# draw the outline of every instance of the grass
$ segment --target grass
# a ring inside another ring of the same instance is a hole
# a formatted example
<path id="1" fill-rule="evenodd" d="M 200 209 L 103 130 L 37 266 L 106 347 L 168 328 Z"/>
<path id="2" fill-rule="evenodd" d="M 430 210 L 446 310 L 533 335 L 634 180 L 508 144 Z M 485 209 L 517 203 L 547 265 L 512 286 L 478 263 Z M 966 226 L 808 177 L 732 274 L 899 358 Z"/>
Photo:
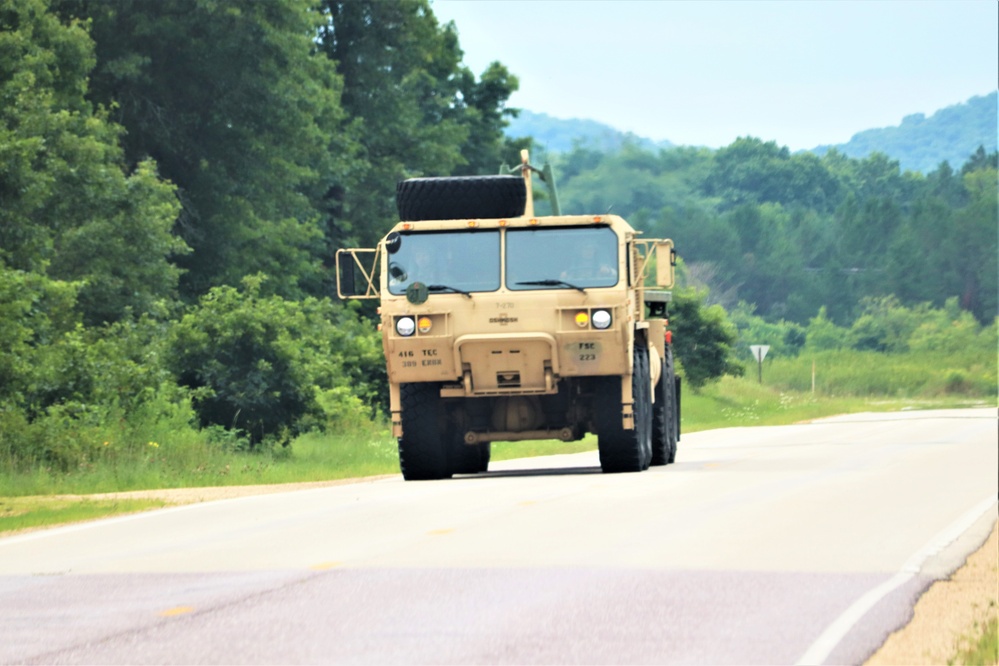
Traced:
<path id="1" fill-rule="evenodd" d="M 999 622 L 995 616 L 984 625 L 976 622 L 970 637 L 966 636 L 962 641 L 963 645 L 953 659 L 948 661 L 948 665 L 977 666 L 994 666 L 999 663 Z"/>
<path id="2" fill-rule="evenodd" d="M 40 464 L 29 471 L 0 473 L 0 500 L 6 508 L 16 498 L 74 494 L 80 495 L 146 489 L 269 484 L 332 480 L 398 473 L 397 449 L 387 424 L 354 423 L 348 430 L 336 433 L 311 433 L 296 438 L 289 447 L 255 452 L 239 451 L 227 443 L 189 430 L 151 433 L 155 439 L 127 445 L 111 437 L 94 445 L 95 455 L 69 471 L 57 471 Z M 926 399 L 894 395 L 831 395 L 787 388 L 787 376 L 800 375 L 806 363 L 788 363 L 764 369 L 764 384 L 759 384 L 753 372 L 742 378 L 724 377 L 698 393 L 684 389 L 682 409 L 684 433 L 724 427 L 789 424 L 841 413 L 997 405 L 994 397 L 977 398 L 943 393 Z M 18 516 L 18 523 L 0 522 L 0 530 L 65 522 L 147 508 L 119 502 L 79 502 L 81 514 L 71 514 L 69 507 L 39 502 L 35 508 L 5 509 L 2 518 Z M 493 444 L 492 459 L 496 460 L 595 450 L 596 438 L 590 435 L 577 442 L 537 441 Z"/>
<path id="3" fill-rule="evenodd" d="M 995 395 L 997 386 L 997 365 L 995 351 L 976 348 L 961 354 L 949 353 L 924 353 L 884 354 L 870 351 L 836 350 L 805 353 L 793 358 L 776 358 L 763 362 L 764 383 L 799 392 L 811 392 L 813 362 L 815 370 L 815 385 L 818 393 L 827 396 L 878 396 L 902 398 L 919 396 L 942 397 L 969 395 Z M 757 367 L 747 367 L 747 377 L 757 375 Z"/>
<path id="4" fill-rule="evenodd" d="M 0 497 L 0 533 L 64 523 L 77 522 L 162 507 L 167 503 L 157 500 L 94 500 L 60 497 L 35 497 Z"/>

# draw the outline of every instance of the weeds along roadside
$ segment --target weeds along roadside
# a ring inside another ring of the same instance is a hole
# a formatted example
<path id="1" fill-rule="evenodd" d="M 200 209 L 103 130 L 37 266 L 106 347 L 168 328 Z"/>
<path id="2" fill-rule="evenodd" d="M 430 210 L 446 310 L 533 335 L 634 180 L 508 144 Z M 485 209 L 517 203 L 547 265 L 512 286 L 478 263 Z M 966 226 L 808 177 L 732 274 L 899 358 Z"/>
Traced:
<path id="1" fill-rule="evenodd" d="M 70 469 L 53 468 L 43 460 L 19 468 L 0 458 L 0 497 L 97 493 L 147 489 L 270 484 L 329 480 L 398 473 L 397 449 L 387 424 L 354 419 L 341 425 L 302 434 L 285 446 L 277 445 L 247 450 L 238 437 L 224 429 L 195 429 L 191 414 L 178 413 L 154 420 L 146 427 L 131 427 L 120 440 L 106 429 L 94 429 L 89 451 Z M 943 358 L 933 360 L 917 354 L 889 355 L 866 352 L 832 351 L 816 355 L 816 393 L 810 392 L 812 360 L 806 353 L 797 358 L 765 360 L 762 385 L 753 371 L 740 378 L 726 376 L 697 392 L 683 392 L 683 432 L 735 426 L 789 424 L 830 415 L 850 412 L 996 405 L 995 370 L 966 364 L 960 381 L 953 381 L 960 359 L 950 362 Z M 593 450 L 597 440 L 590 435 L 579 442 L 535 442 L 499 443 L 492 448 L 495 460 Z"/>

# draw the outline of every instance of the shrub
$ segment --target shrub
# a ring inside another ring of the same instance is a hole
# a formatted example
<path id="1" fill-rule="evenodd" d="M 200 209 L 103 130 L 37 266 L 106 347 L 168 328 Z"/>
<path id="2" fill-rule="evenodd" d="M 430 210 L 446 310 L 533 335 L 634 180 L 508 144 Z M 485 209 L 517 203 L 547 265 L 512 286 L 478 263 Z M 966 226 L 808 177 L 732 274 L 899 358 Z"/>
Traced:
<path id="1" fill-rule="evenodd" d="M 670 327 L 674 334 L 674 344 L 676 355 L 682 363 L 683 377 L 695 392 L 711 381 L 727 374 L 740 377 L 745 369 L 735 359 L 734 346 L 738 338 L 737 329 L 728 318 L 726 312 L 718 305 L 704 306 L 705 293 L 690 289 L 678 289 L 673 292 Z"/>
<path id="2" fill-rule="evenodd" d="M 809 320 L 809 324 L 805 330 L 805 343 L 804 348 L 811 352 L 840 349 L 845 346 L 845 341 L 847 337 L 847 329 L 838 326 L 829 319 L 826 307 L 821 306 L 817 316 Z"/>
<path id="3" fill-rule="evenodd" d="M 850 330 L 851 345 L 854 349 L 887 352 L 903 352 L 909 350 L 909 338 L 919 325 L 921 320 L 929 310 L 928 303 L 913 309 L 902 306 L 894 295 L 885 297 L 869 297 L 862 301 L 863 313 L 854 323 Z"/>
<path id="4" fill-rule="evenodd" d="M 372 327 L 365 330 L 354 314 L 327 301 L 310 298 L 300 301 L 287 301 L 277 296 L 261 297 L 260 286 L 267 277 L 259 275 L 244 279 L 243 292 L 231 287 L 215 287 L 175 326 L 170 339 L 171 364 L 180 383 L 195 391 L 195 406 L 202 426 L 216 425 L 245 432 L 253 448 L 266 441 L 287 444 L 291 437 L 309 428 L 323 425 L 356 410 L 356 402 L 373 406 L 378 400 L 377 372 L 374 383 L 367 375 L 377 357 L 378 368 L 384 367 Z M 347 401 L 339 387 L 352 396 L 355 402 Z"/>
<path id="5" fill-rule="evenodd" d="M 730 318 L 739 331 L 738 354 L 740 358 L 751 358 L 750 345 L 761 344 L 769 346 L 768 356 L 796 356 L 804 346 L 806 341 L 806 329 L 796 323 L 783 320 L 776 322 L 770 322 L 754 314 L 754 306 L 741 302 L 730 312 Z"/>

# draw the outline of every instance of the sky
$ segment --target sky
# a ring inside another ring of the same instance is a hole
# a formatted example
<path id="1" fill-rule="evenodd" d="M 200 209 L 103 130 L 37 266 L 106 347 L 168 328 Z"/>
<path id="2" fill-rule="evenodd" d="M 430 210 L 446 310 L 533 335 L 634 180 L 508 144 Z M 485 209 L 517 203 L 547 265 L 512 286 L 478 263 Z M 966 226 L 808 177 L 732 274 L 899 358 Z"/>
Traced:
<path id="1" fill-rule="evenodd" d="M 520 86 L 507 105 L 561 118 L 589 118 L 650 139 L 714 148 L 725 146 L 741 136 L 753 136 L 798 150 L 846 142 L 860 130 L 899 125 L 906 115 L 932 112 L 999 89 L 999 4 L 993 0 L 783 0 L 779 1 L 581 0 L 430 0 L 439 22 L 455 21 L 466 65 L 478 75 L 497 59 L 519 79 Z"/>

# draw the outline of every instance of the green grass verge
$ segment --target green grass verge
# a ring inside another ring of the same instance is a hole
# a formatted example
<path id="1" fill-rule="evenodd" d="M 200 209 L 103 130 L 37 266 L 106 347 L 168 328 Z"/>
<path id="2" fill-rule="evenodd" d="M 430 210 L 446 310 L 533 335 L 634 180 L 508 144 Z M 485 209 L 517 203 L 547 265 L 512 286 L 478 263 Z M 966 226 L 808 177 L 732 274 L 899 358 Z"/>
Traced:
<path id="1" fill-rule="evenodd" d="M 999 664 L 999 621 L 994 617 L 983 626 L 977 622 L 970 635 L 964 639 L 964 647 L 960 648 L 957 655 L 952 659 L 948 661 L 948 665 L 975 666 L 994 666 Z"/>
<path id="2" fill-rule="evenodd" d="M 100 445 L 101 456 L 68 472 L 56 472 L 41 465 L 29 471 L 0 471 L 0 501 L 10 502 L 11 498 L 51 495 L 86 494 L 146 489 L 269 484 L 332 480 L 399 473 L 396 445 L 386 424 L 357 424 L 340 433 L 311 433 L 296 438 L 289 447 L 259 452 L 235 451 L 209 439 L 194 439 L 189 435 L 171 441 L 169 433 L 159 433 L 158 441 L 119 451 L 114 440 Z M 683 391 L 683 433 L 723 427 L 790 424 L 840 413 L 996 405 L 995 397 L 975 398 L 945 395 L 931 398 L 829 396 L 784 389 L 769 383 L 765 369 L 764 384 L 758 384 L 755 377 L 724 378 L 699 392 Z M 40 505 L 35 509 L 18 509 L 19 520 L 32 523 L 0 523 L 1 530 L 79 520 L 148 507 L 111 503 L 89 502 L 78 517 Z M 540 441 L 493 444 L 493 460 L 577 452 L 596 449 L 596 437 L 588 436 L 577 442 Z"/>
<path id="3" fill-rule="evenodd" d="M 157 500 L 96 500 L 55 497 L 33 497 L 0 497 L 0 533 L 58 524 L 76 522 L 163 507 L 167 503 Z"/>

